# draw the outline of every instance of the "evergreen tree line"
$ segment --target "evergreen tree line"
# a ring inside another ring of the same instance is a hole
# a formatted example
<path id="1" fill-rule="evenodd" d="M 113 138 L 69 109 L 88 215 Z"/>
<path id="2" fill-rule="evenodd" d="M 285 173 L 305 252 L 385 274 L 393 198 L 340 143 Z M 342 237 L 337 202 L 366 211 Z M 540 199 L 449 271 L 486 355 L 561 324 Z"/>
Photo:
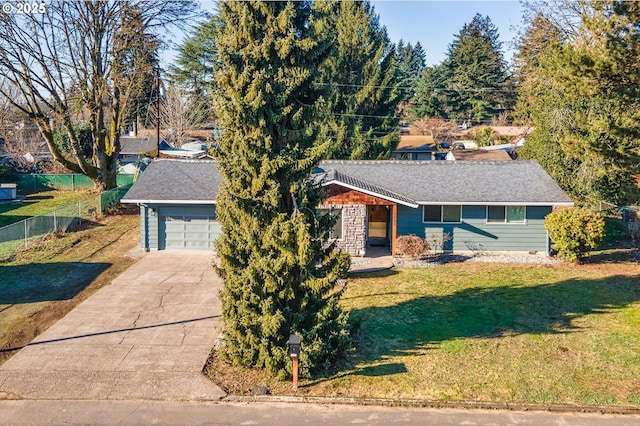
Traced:
<path id="1" fill-rule="evenodd" d="M 332 10 L 327 17 L 331 50 L 324 61 L 315 65 L 319 70 L 317 85 L 324 85 L 328 92 L 325 102 L 332 114 L 325 124 L 334 142 L 325 155 L 326 158 L 367 159 L 388 158 L 399 142 L 398 124 L 400 120 L 412 121 L 428 117 L 442 118 L 459 122 L 480 123 L 497 119 L 508 120 L 515 102 L 515 90 L 504 59 L 498 31 L 489 18 L 477 15 L 457 34 L 449 47 L 447 58 L 442 64 L 426 67 L 427 56 L 420 42 L 413 45 L 400 40 L 396 45 L 391 42 L 374 9 L 368 1 L 348 1 L 344 2 L 327 2 L 326 7 Z M 201 24 L 180 48 L 177 60 L 168 72 L 171 82 L 190 89 L 192 95 L 204 100 L 210 100 L 217 87 L 213 71 L 217 58 L 217 49 L 213 34 L 220 21 L 219 13 L 214 13 L 209 20 Z"/>

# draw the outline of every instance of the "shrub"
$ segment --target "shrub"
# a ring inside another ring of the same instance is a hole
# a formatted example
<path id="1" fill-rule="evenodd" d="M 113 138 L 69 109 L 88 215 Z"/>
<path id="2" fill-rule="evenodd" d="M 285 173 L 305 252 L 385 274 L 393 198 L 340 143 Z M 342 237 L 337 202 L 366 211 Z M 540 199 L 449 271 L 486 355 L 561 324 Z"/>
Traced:
<path id="1" fill-rule="evenodd" d="M 546 217 L 544 223 L 552 243 L 552 248 L 557 251 L 557 256 L 562 259 L 569 261 L 576 261 L 582 258 L 588 251 L 597 247 L 604 237 L 605 233 L 605 223 L 603 217 L 596 213 L 581 209 L 561 209 L 553 212 Z"/>
<path id="2" fill-rule="evenodd" d="M 417 257 L 425 253 L 428 247 L 425 240 L 415 235 L 405 235 L 397 238 L 396 243 L 396 247 L 397 253 L 401 255 L 413 257 Z"/>
<path id="3" fill-rule="evenodd" d="M 444 248 L 446 243 L 451 240 L 451 236 L 449 233 L 435 232 L 429 232 L 428 228 L 425 228 L 425 235 L 429 235 L 425 240 L 427 250 L 428 250 L 433 254 L 444 253 Z"/>
<path id="4" fill-rule="evenodd" d="M 629 231 L 621 219 L 613 217 L 604 217 L 605 223 L 605 236 L 602 244 L 613 245 L 618 245 L 622 241 L 628 240 L 630 236 Z"/>

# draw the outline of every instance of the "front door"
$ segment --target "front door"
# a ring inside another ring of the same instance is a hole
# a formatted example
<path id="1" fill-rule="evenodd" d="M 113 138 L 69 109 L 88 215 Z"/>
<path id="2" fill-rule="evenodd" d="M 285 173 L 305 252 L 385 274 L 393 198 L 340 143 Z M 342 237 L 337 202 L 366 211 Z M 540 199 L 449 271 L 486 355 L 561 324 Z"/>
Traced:
<path id="1" fill-rule="evenodd" d="M 369 205 L 367 208 L 368 234 L 367 245 L 370 247 L 388 247 L 389 243 L 389 216 L 390 218 L 389 206 L 381 205 Z"/>

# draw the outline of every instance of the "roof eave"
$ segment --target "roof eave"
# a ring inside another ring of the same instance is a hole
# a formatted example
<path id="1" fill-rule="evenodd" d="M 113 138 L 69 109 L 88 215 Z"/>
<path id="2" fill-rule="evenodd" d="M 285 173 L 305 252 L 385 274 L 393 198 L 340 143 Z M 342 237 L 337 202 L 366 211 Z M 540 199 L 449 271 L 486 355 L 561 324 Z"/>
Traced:
<path id="1" fill-rule="evenodd" d="M 505 206 L 503 205 L 512 206 L 562 206 L 574 206 L 574 202 L 542 201 L 535 202 L 493 201 L 461 201 L 451 202 L 429 201 L 418 201 L 417 203 L 420 205 L 498 205 Z"/>
<path id="2" fill-rule="evenodd" d="M 216 204 L 216 200 L 172 200 L 150 199 L 122 199 L 121 201 L 122 203 L 137 204 L 172 204 L 201 205 L 205 205 Z"/>

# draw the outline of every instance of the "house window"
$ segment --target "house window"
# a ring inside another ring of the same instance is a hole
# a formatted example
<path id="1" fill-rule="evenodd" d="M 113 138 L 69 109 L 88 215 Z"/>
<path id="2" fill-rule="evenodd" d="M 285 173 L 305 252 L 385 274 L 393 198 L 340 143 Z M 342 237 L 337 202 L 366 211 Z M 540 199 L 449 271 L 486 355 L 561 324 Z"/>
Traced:
<path id="1" fill-rule="evenodd" d="M 455 205 L 423 205 L 423 222 L 453 223 L 457 223 L 461 222 L 461 206 Z"/>
<path id="2" fill-rule="evenodd" d="M 487 206 L 487 223 L 525 223 L 525 206 Z"/>
<path id="3" fill-rule="evenodd" d="M 338 208 L 324 208 L 316 210 L 318 215 L 326 214 L 330 214 L 333 216 L 337 217 L 336 222 L 332 228 L 329 232 L 329 239 L 341 239 L 343 234 L 342 213 L 342 209 Z"/>

